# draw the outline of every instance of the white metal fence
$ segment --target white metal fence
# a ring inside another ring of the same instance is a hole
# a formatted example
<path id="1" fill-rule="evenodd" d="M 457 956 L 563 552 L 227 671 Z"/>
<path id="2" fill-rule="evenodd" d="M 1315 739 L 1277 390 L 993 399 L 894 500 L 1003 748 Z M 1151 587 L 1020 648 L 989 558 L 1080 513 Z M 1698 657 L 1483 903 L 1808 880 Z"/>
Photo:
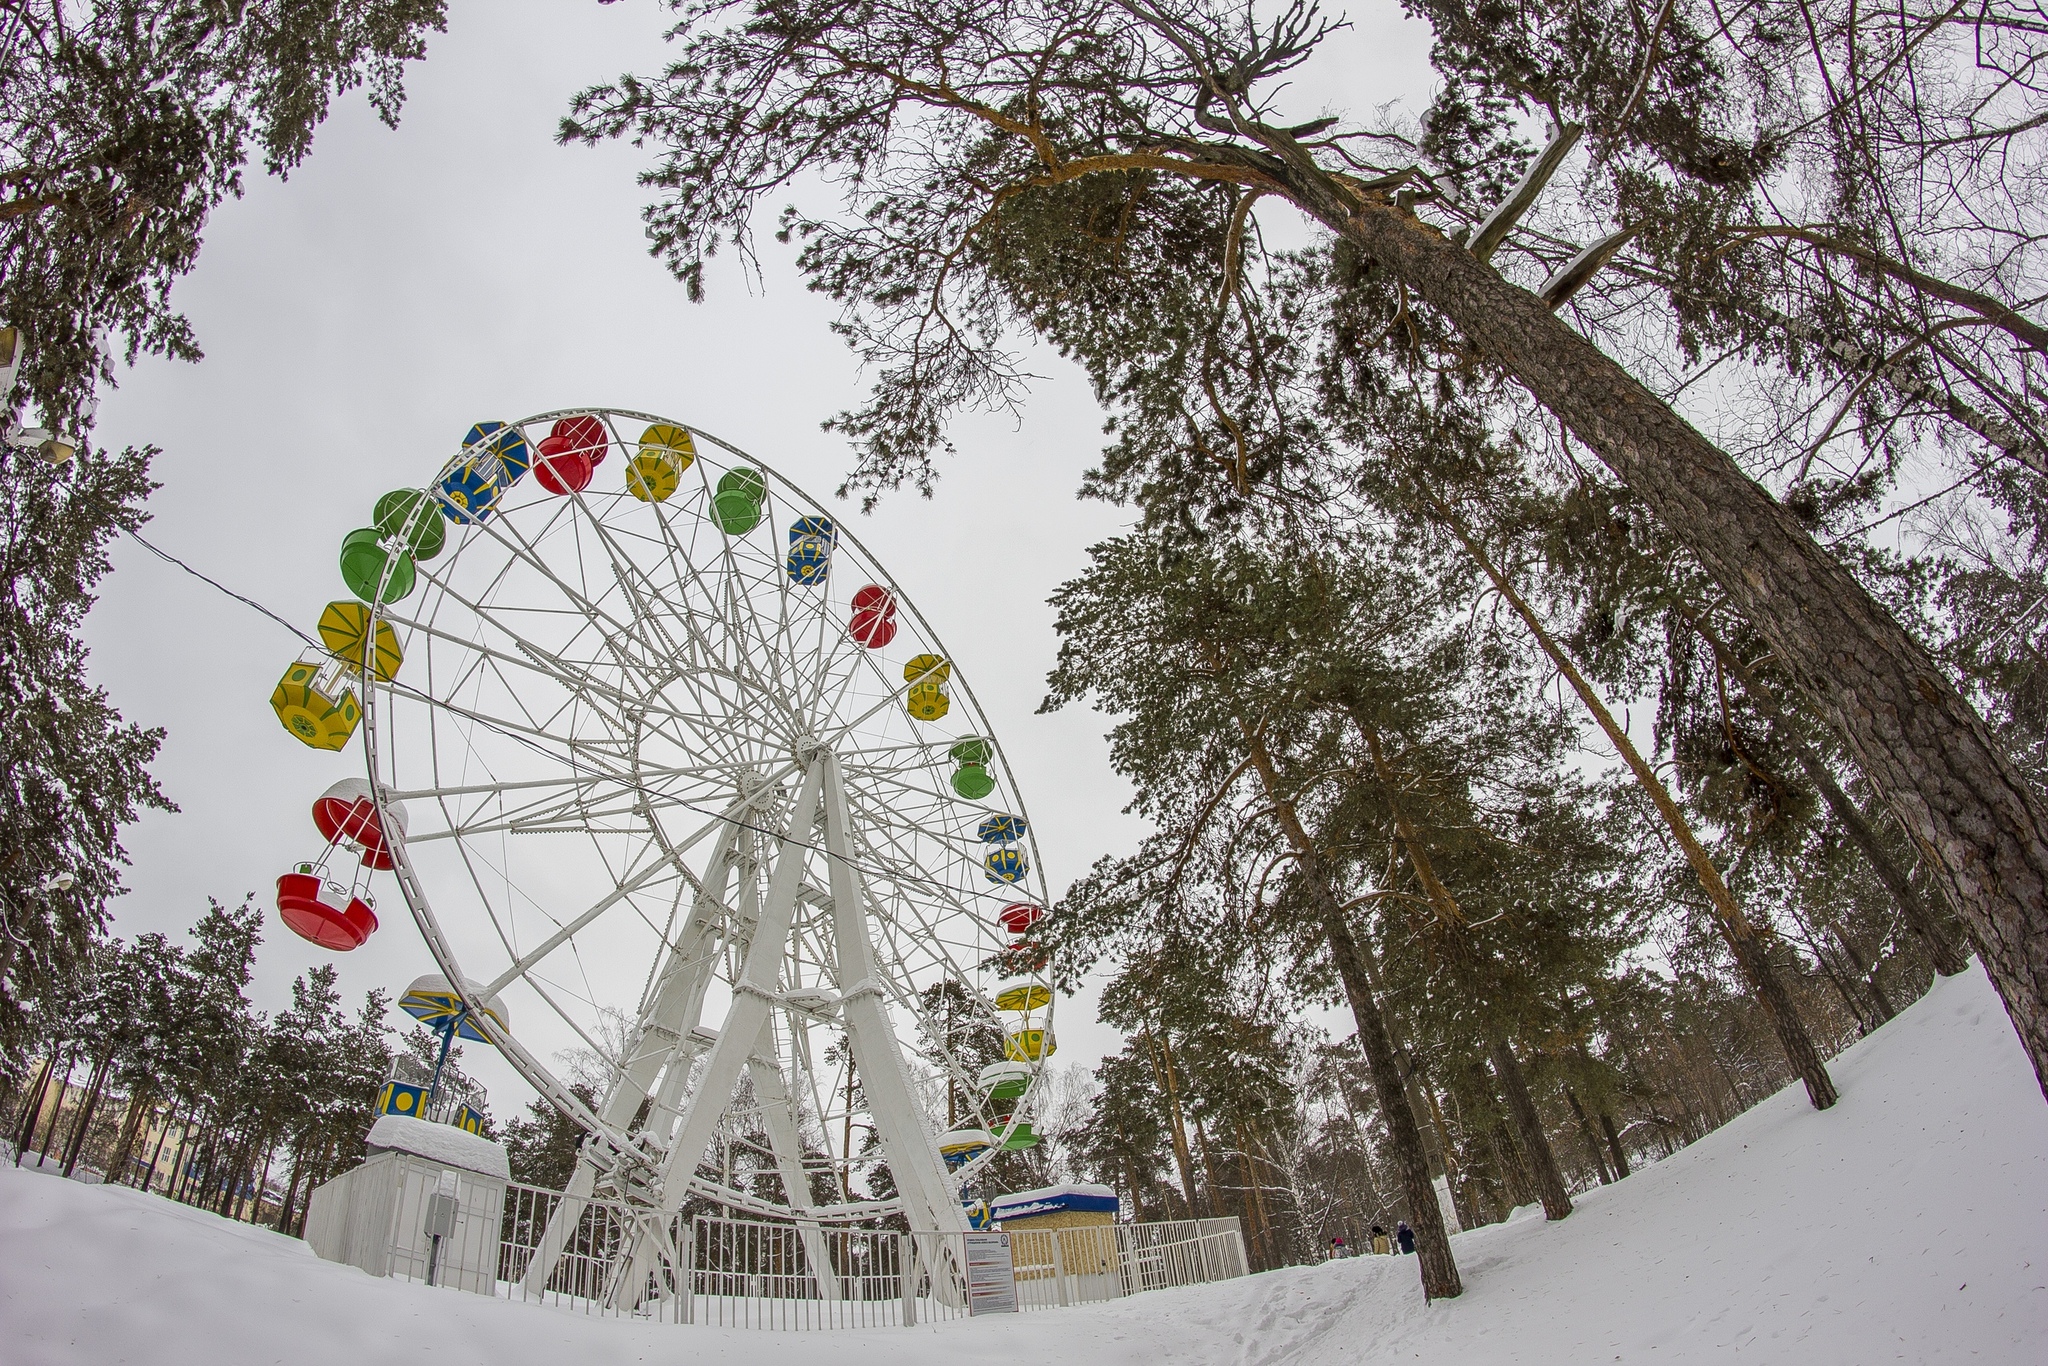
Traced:
<path id="1" fill-rule="evenodd" d="M 884 1327 L 947 1320 L 967 1315 L 965 1235 L 669 1215 L 517 1184 L 495 1191 L 465 1185 L 455 1229 L 438 1249 L 423 1234 L 437 1169 L 421 1159 L 386 1153 L 315 1191 L 306 1233 L 318 1254 L 381 1274 L 423 1282 L 437 1253 L 437 1283 L 597 1315 L 778 1330 Z M 1249 1269 L 1237 1219 L 1016 1231 L 1010 1237 L 1019 1311 L 1036 1311 L 1242 1276 Z M 545 1241 L 560 1247 L 545 1276 L 529 1275 Z"/>

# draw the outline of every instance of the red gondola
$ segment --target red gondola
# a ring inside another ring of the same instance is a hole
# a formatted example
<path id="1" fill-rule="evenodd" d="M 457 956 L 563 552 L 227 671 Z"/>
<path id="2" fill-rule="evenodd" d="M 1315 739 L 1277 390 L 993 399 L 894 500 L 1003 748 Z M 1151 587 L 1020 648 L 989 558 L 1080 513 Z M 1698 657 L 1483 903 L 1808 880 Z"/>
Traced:
<path id="1" fill-rule="evenodd" d="M 302 864 L 295 870 L 278 878 L 277 903 L 280 917 L 291 931 L 320 946 L 335 951 L 348 951 L 361 946 L 379 926 L 371 898 L 343 884 L 326 879 L 314 864 Z"/>
<path id="2" fill-rule="evenodd" d="M 360 847 L 363 863 L 371 869 L 388 870 L 395 866 L 385 832 L 382 828 L 368 782 L 361 778 L 348 778 L 333 784 L 313 805 L 313 819 L 322 836 L 330 842 Z M 388 805 L 394 814 L 397 838 L 403 839 L 405 827 L 404 809 L 395 802 Z"/>
<path id="3" fill-rule="evenodd" d="M 1042 919 L 1045 913 L 1042 907 L 1027 903 L 1013 903 L 1004 907 L 998 914 L 998 919 L 1005 930 L 1014 935 L 1021 935 Z"/>
<path id="4" fill-rule="evenodd" d="M 601 463 L 608 449 L 609 439 L 603 424 L 593 416 L 584 415 L 557 420 L 548 436 L 537 443 L 534 470 L 537 481 L 550 492 L 560 495 L 578 492 L 588 486 L 596 466 Z"/>
<path id="5" fill-rule="evenodd" d="M 860 589 L 852 596 L 849 628 L 856 641 L 866 648 L 877 649 L 887 645 L 896 635 L 898 606 L 893 594 L 878 585 L 870 584 Z"/>
<path id="6" fill-rule="evenodd" d="M 332 951 L 348 951 L 361 946 L 379 928 L 373 900 L 365 889 L 371 868 L 394 868 L 393 842 L 405 836 L 405 812 L 398 802 L 388 801 L 381 817 L 366 780 L 352 777 L 333 784 L 313 805 L 311 816 L 328 845 L 316 862 L 302 863 L 277 880 L 277 905 L 280 917 L 295 934 Z M 328 867 L 338 847 L 354 850 L 358 859 L 352 877 L 345 883 L 330 877 Z"/>

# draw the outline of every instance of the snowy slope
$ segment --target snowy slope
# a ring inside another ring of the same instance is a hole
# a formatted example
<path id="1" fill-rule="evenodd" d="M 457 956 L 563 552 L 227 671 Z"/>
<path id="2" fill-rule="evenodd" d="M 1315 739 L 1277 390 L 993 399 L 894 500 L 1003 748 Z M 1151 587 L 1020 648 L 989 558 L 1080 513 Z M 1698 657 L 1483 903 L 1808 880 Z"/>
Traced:
<path id="1" fill-rule="evenodd" d="M 34 1363 L 350 1366 L 403 1359 L 522 1366 L 676 1360 L 754 1362 L 766 1351 L 792 1366 L 1151 1366 L 1315 1366 L 1420 1359 L 1469 1366 L 1514 1362 L 1859 1363 L 1961 1359 L 2025 1364 L 2048 1361 L 2048 1108 L 1983 974 L 1973 968 L 1833 1063 L 1844 1100 L 1828 1114 L 1812 1113 L 1795 1087 L 1675 1157 L 1591 1196 L 1560 1226 L 1529 1217 L 1455 1238 L 1468 1292 L 1458 1301 L 1422 1305 L 1412 1259 L 1360 1258 L 1100 1306 L 903 1330 L 785 1335 L 600 1320 L 378 1279 L 314 1259 L 302 1244 L 122 1188 L 92 1187 L 0 1169 L 0 1361 Z"/>

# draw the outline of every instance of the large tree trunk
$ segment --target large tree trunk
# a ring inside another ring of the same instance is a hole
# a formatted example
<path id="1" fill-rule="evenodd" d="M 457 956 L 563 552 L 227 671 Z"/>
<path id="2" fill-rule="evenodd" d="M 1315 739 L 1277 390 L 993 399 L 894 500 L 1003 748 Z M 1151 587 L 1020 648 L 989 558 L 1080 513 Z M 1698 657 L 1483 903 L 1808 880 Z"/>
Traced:
<path id="1" fill-rule="evenodd" d="M 57 1084 L 56 1098 L 38 1152 L 38 1167 L 45 1166 L 49 1148 L 55 1139 L 62 1113 L 62 1107 L 70 1089 L 69 1076 L 77 1058 L 75 1050 L 66 1051 L 64 1059 L 56 1074 Z"/>
<path id="2" fill-rule="evenodd" d="M 1449 1245 L 1419 1128 L 1379 1005 L 1371 989 L 1360 952 L 1334 896 L 1324 887 L 1324 926 L 1338 974 L 1349 1002 L 1389 1136 L 1415 1236 L 1426 1298 L 1452 1298 L 1462 1293 L 1462 1285 Z"/>
<path id="3" fill-rule="evenodd" d="M 1610 1175 L 1609 1167 L 1600 1145 L 1600 1141 L 1580 1101 L 1571 1087 L 1565 1084 L 1563 1093 L 1575 1117 L 1602 1184 L 1611 1184 L 1615 1178 Z"/>
<path id="4" fill-rule="evenodd" d="M 1572 1213 L 1572 1205 L 1539 1114 L 1529 1090 L 1522 1066 L 1507 1039 L 1497 1034 L 1490 1040 L 1489 1055 L 1511 1117 L 1526 1166 L 1534 1181 L 1548 1220 L 1560 1220 Z"/>
<path id="5" fill-rule="evenodd" d="M 57 1051 L 52 1049 L 39 1068 L 34 1082 L 26 1094 L 16 1128 L 14 1143 L 16 1148 L 15 1165 L 19 1166 L 22 1155 L 30 1148 L 55 1065 Z"/>
<path id="6" fill-rule="evenodd" d="M 1629 1162 L 1611 1115 L 1603 1109 L 1599 1117 L 1600 1122 L 1618 1178 L 1626 1178 L 1630 1173 Z"/>
<path id="7" fill-rule="evenodd" d="M 1906 872 L 1897 864 L 1869 821 L 1841 787 L 1829 768 L 1795 731 L 1771 689 L 1755 678 L 1707 625 L 1694 620 L 1693 625 L 1710 646 L 1720 664 L 1739 678 L 1752 700 L 1764 714 L 1779 723 L 1779 732 L 1804 772 L 1892 898 L 1911 931 L 1918 937 L 1938 973 L 1947 977 L 1960 974 L 1967 968 L 1967 955 L 1940 915 L 1922 898 Z"/>
<path id="8" fill-rule="evenodd" d="M 288 1234 L 292 1212 L 304 1166 L 304 1159 L 300 1145 L 294 1142 L 290 1147 L 291 1174 L 274 1225 L 275 1231 Z"/>
<path id="9" fill-rule="evenodd" d="M 1806 529 L 1733 461 L 1529 291 L 1512 284 L 1441 233 L 1387 200 L 1347 195 L 1294 148 L 1285 175 L 1303 206 L 1450 319 L 1486 356 L 1505 367 L 1621 480 L 1690 550 L 1816 705 L 1917 843 L 1934 854 L 1937 876 L 1965 923 L 2048 1095 L 2048 803 L 2020 776 L 1985 724 L 1911 636 Z"/>
<path id="10" fill-rule="evenodd" d="M 128 1168 L 133 1157 L 135 1143 L 148 1108 L 143 1091 L 138 1087 L 131 1091 L 114 1153 L 109 1163 L 108 1180 L 128 1184 Z"/>

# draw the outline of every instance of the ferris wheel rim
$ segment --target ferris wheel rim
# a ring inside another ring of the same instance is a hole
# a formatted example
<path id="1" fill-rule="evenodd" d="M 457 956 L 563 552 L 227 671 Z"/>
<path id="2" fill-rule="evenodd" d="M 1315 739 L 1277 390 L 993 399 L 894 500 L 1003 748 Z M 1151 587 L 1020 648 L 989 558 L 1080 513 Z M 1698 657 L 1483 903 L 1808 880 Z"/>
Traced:
<path id="1" fill-rule="evenodd" d="M 601 1140 L 622 1161 L 656 1161 L 635 1141 L 633 1133 L 605 1123 L 549 1067 L 531 1054 L 512 1032 L 486 1017 L 483 1030 L 521 1077 L 592 1136 Z M 547 410 L 504 425 L 524 435 L 529 428 L 564 418 L 591 415 L 607 421 L 612 436 L 623 444 L 631 445 L 616 426 L 619 420 L 674 425 L 744 465 L 753 468 L 776 487 L 790 506 L 823 509 L 825 505 L 770 465 L 723 438 L 690 423 L 634 409 L 587 406 Z M 1024 825 L 1025 841 L 1034 875 L 1031 888 L 1014 885 L 1008 894 L 1036 892 L 1041 904 L 1047 899 L 1035 828 L 1029 824 L 1028 811 L 1003 747 L 966 678 L 955 673 L 949 681 L 954 697 L 965 702 L 964 709 L 976 723 L 976 736 L 986 744 L 1005 778 L 1006 800 Z M 395 869 L 402 892 L 432 956 L 445 975 L 466 997 L 469 978 L 463 973 L 451 939 L 435 914 L 425 884 L 402 842 L 394 851 Z M 364 688 L 363 706 L 365 761 L 373 797 L 381 816 L 388 800 L 396 800 L 398 791 L 386 787 L 381 773 L 378 727 L 387 700 L 395 713 L 399 694 L 406 694 L 433 710 L 449 709 L 444 699 L 389 681 Z M 834 517 L 834 528 L 839 539 L 852 547 L 865 570 L 894 597 L 899 609 L 915 626 L 918 638 L 949 662 L 953 659 L 933 627 L 885 564 Z M 657 870 L 672 869 L 679 882 L 695 884 L 695 877 L 681 859 L 682 852 L 722 826 L 733 822 L 729 813 L 712 813 L 679 800 L 676 804 L 692 809 L 702 819 L 690 832 L 682 849 L 666 850 L 648 861 L 644 877 L 651 879 Z M 561 786 L 602 780 L 645 795 L 645 789 L 621 780 L 620 775 L 597 775 L 572 772 L 560 779 L 534 784 Z M 579 514 L 595 529 L 604 527 L 603 516 L 578 489 L 563 500 L 576 505 Z M 390 610 L 396 603 L 383 601 L 382 592 L 370 608 L 373 617 L 410 629 L 419 629 L 422 623 L 396 617 Z M 518 971 L 516 953 L 513 968 L 493 979 L 486 997 L 523 978 L 529 987 L 545 995 L 543 987 Z M 967 1180 L 1003 1150 L 1000 1139 L 996 1146 L 951 1173 L 956 1182 Z M 971 982 L 972 976 L 962 969 L 973 965 L 952 964 L 947 974 L 953 981 Z M 443 574 L 452 569 L 463 550 L 475 542 L 468 538 L 451 548 L 456 553 L 442 568 Z M 443 464 L 429 487 L 430 496 L 460 457 Z M 477 714 L 470 719 L 497 730 L 502 719 Z M 899 747 L 929 752 L 941 747 L 941 742 L 923 742 Z M 550 1002 L 554 1014 L 582 1034 L 568 1013 Z M 1043 1071 L 1043 1058 L 1030 1064 L 1034 1089 Z M 503 792 L 505 784 L 489 783 L 475 785 L 477 791 Z M 955 1075 L 949 1060 L 946 1075 L 971 1087 L 975 1078 Z M 1005 1139 L 1021 1118 L 1021 1105 L 1000 1137 Z M 875 950 L 902 962 L 878 937 Z M 911 879 L 958 892 L 940 879 Z M 994 892 L 974 892 L 975 897 L 997 898 L 1007 893 L 1000 888 Z M 899 997 L 895 1004 L 917 1013 L 916 1003 Z M 887 873 L 900 886 L 907 882 L 893 866 Z M 730 681 L 744 688 L 751 681 L 735 672 Z M 884 974 L 900 994 L 905 984 L 894 981 L 896 972 Z M 452 828 L 444 834 L 462 844 L 462 832 Z M 574 590 L 549 573 L 563 592 L 574 595 Z M 953 909 L 972 914 L 968 906 L 954 900 Z M 926 926 L 918 927 L 936 942 L 944 943 Z M 870 862 L 876 854 L 871 844 L 862 862 Z M 522 742 L 551 759 L 528 739 Z M 839 1159 L 850 1164 L 853 1155 L 846 1152 Z M 649 818 L 649 829 L 659 830 L 659 823 Z M 1051 1028 L 1050 1008 L 1045 1013 L 1046 1028 Z M 842 728 L 841 735 L 850 732 L 855 721 Z M 474 648 L 474 642 L 462 641 L 464 648 Z M 388 699 L 379 695 L 387 690 L 393 695 Z M 538 568 L 539 555 L 530 558 Z M 705 768 L 719 768 L 720 764 L 710 763 Z M 808 840 L 797 842 L 809 848 Z M 483 1001 L 469 1003 L 479 1008 Z M 629 875 L 622 869 L 620 880 Z M 891 920 L 890 927 L 902 929 Z M 585 610 L 586 621 L 593 614 Z M 730 560 L 729 548 L 723 557 Z M 595 1045 L 585 1034 L 585 1042 Z"/>

